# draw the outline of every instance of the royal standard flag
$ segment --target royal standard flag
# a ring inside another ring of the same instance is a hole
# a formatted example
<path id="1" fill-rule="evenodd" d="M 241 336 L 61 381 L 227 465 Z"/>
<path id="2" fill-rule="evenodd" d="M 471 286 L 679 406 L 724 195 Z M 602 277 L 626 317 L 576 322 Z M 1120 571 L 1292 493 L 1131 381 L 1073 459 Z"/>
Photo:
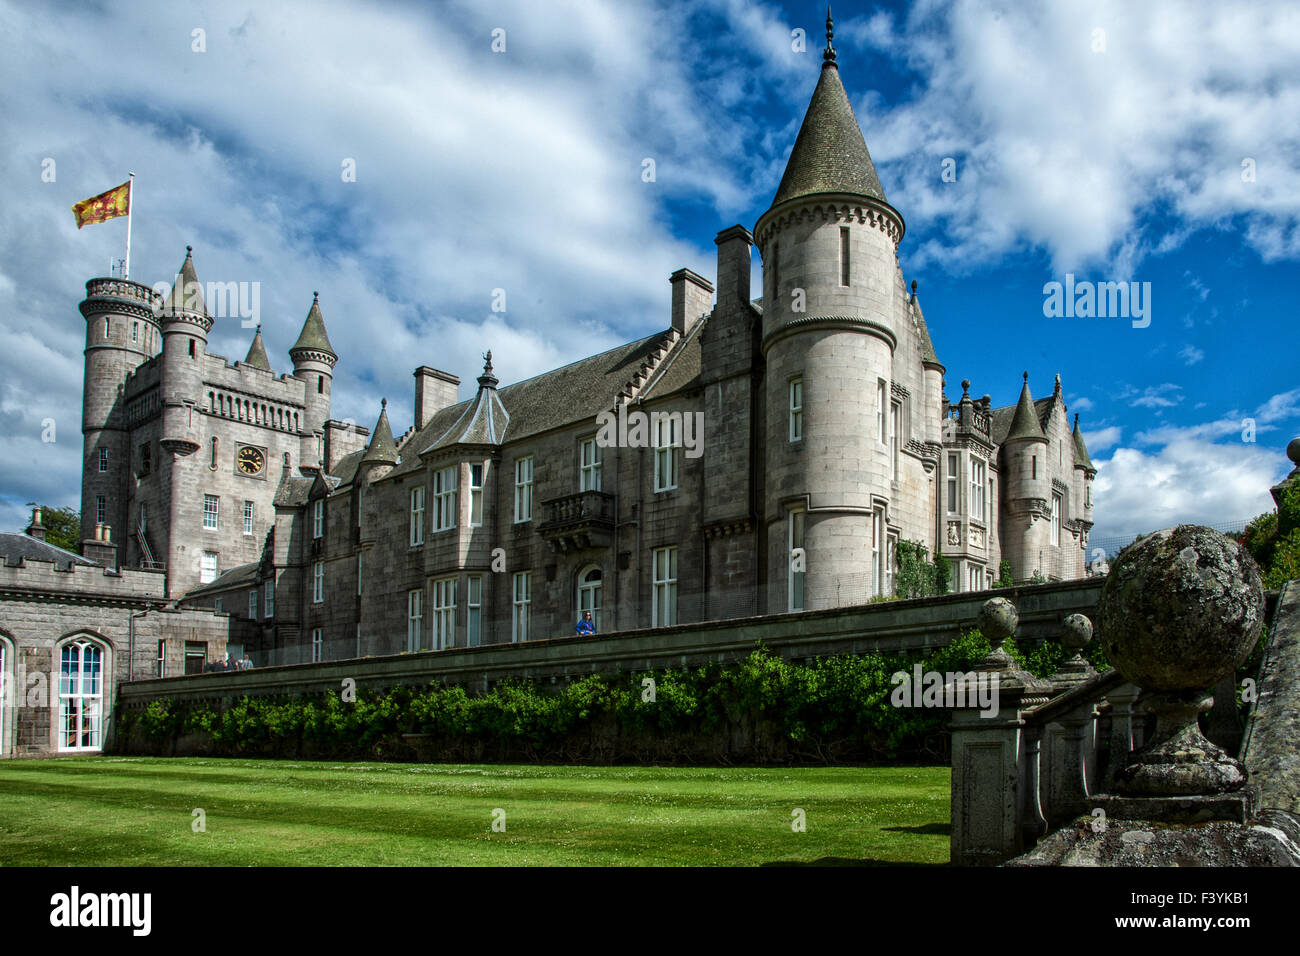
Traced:
<path id="1" fill-rule="evenodd" d="M 127 215 L 129 211 L 131 182 L 126 183 L 86 200 L 79 202 L 72 207 L 79 229 L 86 225 L 99 223 L 118 217 Z"/>

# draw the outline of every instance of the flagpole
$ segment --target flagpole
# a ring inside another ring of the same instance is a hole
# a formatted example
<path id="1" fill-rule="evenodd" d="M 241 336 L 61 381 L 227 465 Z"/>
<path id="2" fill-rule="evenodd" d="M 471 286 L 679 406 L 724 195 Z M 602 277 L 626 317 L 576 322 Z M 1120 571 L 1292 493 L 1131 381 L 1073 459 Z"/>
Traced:
<path id="1" fill-rule="evenodd" d="M 131 242 L 131 214 L 134 202 L 134 173 L 130 171 L 129 179 L 127 217 L 126 254 L 124 265 L 123 279 L 129 279 L 130 252 Z"/>

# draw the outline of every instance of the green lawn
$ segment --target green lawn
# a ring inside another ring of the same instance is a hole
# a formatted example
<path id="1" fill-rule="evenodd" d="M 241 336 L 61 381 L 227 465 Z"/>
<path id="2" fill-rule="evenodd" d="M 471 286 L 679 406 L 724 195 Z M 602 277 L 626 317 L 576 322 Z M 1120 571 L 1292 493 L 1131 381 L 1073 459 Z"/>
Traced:
<path id="1" fill-rule="evenodd" d="M 948 861 L 949 777 L 948 767 L 840 768 L 705 768 L 362 764 L 320 762 L 94 757 L 0 762 L 0 865 L 178 866 L 251 865 L 750 865 L 805 862 L 841 863 L 940 864 Z M 806 813 L 806 833 L 791 830 L 795 807 Z M 206 813 L 206 832 L 192 831 L 193 809 Z M 495 809 L 505 810 L 505 832 L 492 832 Z"/>

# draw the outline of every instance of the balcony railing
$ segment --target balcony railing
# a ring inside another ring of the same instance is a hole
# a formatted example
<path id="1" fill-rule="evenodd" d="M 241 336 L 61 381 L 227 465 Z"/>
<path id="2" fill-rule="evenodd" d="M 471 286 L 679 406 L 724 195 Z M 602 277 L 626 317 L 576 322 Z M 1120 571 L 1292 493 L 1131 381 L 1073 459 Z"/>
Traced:
<path id="1" fill-rule="evenodd" d="M 549 543 L 553 551 L 562 552 L 609 546 L 615 521 L 614 496 L 598 491 L 585 491 L 542 502 L 544 518 L 537 530 Z"/>

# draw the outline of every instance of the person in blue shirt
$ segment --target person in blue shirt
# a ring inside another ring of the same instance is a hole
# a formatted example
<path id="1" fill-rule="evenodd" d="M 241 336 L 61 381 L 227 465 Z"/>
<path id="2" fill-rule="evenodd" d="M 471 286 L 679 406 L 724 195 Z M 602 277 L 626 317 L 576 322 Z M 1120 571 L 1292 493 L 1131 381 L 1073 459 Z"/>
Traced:
<path id="1" fill-rule="evenodd" d="M 576 632 L 578 636 L 590 636 L 596 634 L 596 629 L 590 611 L 584 611 L 583 618 L 576 624 Z"/>

